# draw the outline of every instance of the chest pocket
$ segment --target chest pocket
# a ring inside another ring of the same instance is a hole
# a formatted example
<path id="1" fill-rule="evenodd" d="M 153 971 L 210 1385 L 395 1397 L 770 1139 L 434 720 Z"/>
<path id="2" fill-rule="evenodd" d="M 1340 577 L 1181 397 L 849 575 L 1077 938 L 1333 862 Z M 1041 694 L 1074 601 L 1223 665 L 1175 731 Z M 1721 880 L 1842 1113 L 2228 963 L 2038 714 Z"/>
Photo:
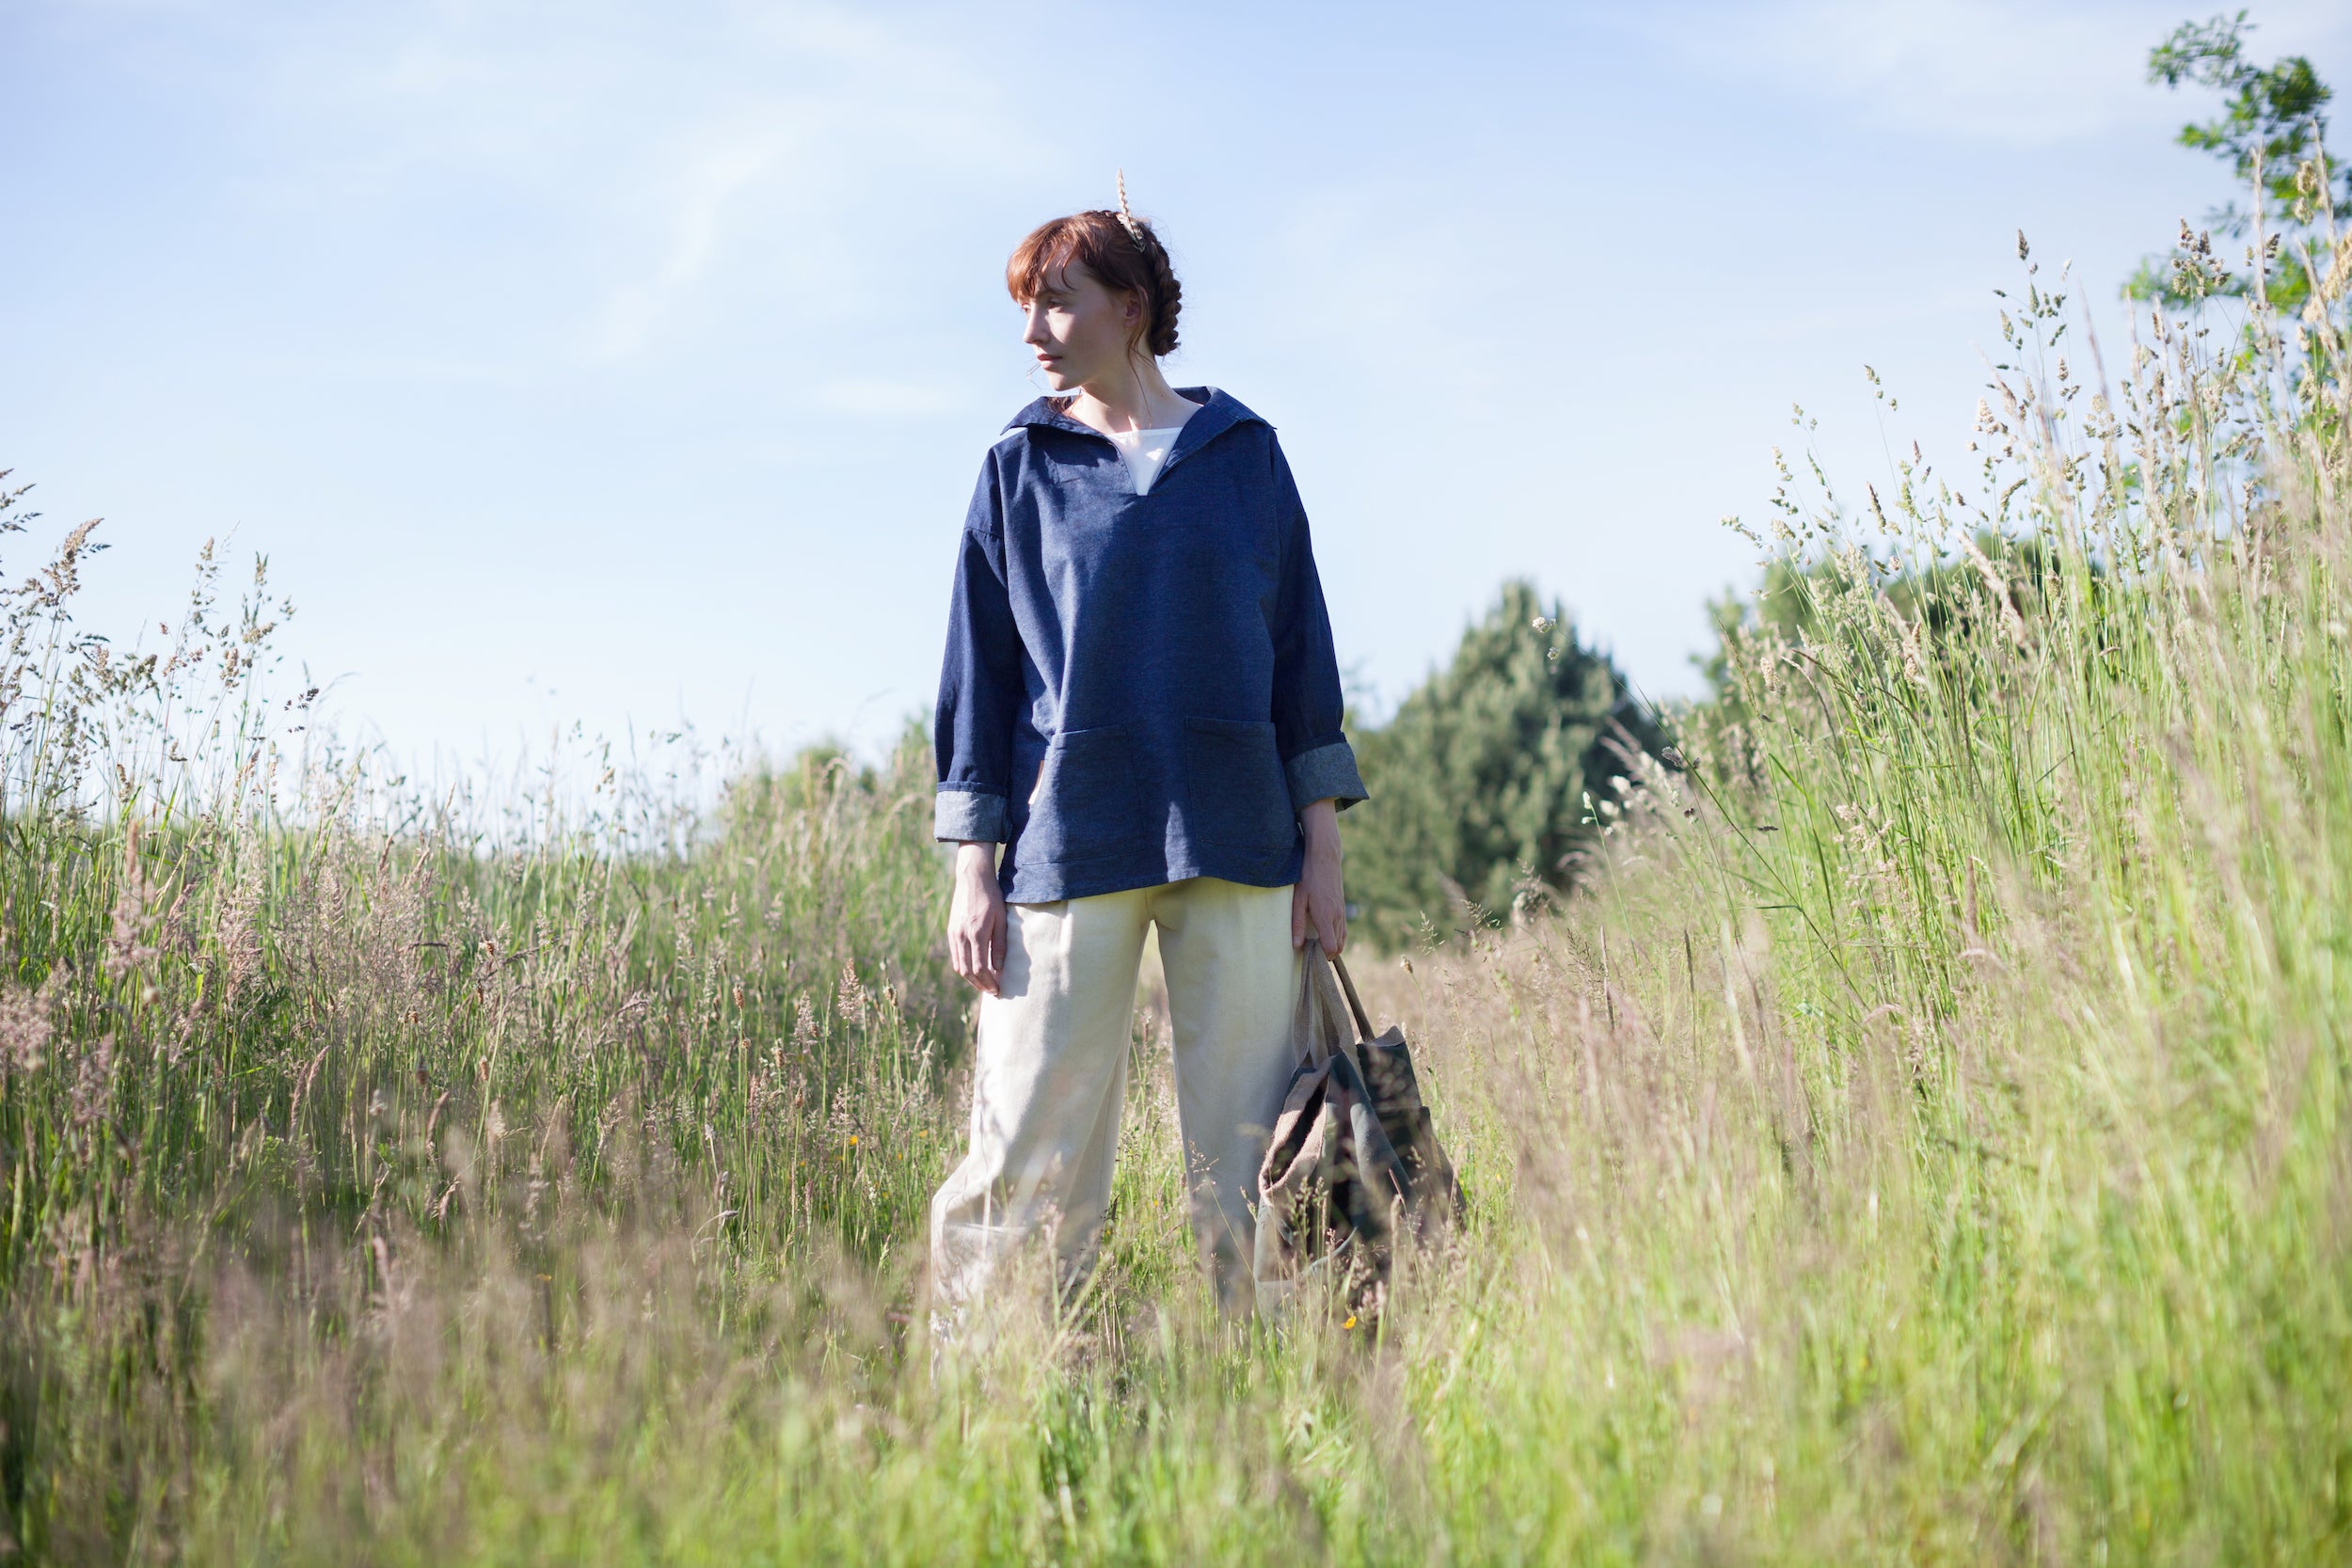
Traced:
<path id="1" fill-rule="evenodd" d="M 1134 752 L 1126 725 L 1061 732 L 1054 738 L 1042 762 L 1021 841 L 1023 859 L 1062 863 L 1086 860 L 1131 847 L 1142 836 L 1143 821 Z"/>
<path id="2" fill-rule="evenodd" d="M 1297 833 L 1286 780 L 1277 751 L 1273 723 L 1188 717 L 1184 721 L 1187 821 L 1200 841 L 1240 848 L 1263 849 L 1287 847 Z"/>

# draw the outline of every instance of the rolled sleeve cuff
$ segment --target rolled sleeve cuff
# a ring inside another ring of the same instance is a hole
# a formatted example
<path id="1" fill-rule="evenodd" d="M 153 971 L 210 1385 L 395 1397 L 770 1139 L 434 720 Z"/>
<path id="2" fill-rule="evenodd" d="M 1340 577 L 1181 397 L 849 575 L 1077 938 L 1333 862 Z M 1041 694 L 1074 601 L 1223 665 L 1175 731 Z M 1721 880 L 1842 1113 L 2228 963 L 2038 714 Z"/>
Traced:
<path id="1" fill-rule="evenodd" d="M 1287 779 L 1295 810 L 1301 811 L 1315 800 L 1333 798 L 1339 810 L 1371 798 L 1362 781 L 1352 748 L 1345 740 L 1342 740 L 1305 751 L 1286 763 Z"/>
<path id="2" fill-rule="evenodd" d="M 935 798 L 934 817 L 934 838 L 944 841 L 1001 842 L 1006 838 L 1007 802 L 1004 796 L 960 787 L 942 785 Z"/>

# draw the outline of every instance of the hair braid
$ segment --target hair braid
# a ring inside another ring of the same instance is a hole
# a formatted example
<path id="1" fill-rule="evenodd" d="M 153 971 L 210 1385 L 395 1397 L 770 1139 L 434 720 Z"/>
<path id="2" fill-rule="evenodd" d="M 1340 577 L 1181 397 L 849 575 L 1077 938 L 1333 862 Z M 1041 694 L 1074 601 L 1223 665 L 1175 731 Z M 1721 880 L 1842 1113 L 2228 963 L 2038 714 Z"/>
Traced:
<path id="1" fill-rule="evenodd" d="M 1147 350 L 1156 357 L 1173 354 L 1178 345 L 1178 321 L 1182 301 L 1182 289 L 1166 248 L 1146 224 L 1141 226 L 1146 239 L 1142 247 L 1152 270 L 1152 316 L 1142 339 Z"/>

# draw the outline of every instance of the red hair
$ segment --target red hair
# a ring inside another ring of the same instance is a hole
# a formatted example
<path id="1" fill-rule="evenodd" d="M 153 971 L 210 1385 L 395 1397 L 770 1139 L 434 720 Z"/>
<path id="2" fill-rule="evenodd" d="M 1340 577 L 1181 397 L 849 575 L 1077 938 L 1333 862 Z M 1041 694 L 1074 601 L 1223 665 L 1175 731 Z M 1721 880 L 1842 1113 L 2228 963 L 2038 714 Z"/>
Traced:
<path id="1" fill-rule="evenodd" d="M 1167 356 L 1177 348 L 1181 289 L 1166 249 L 1146 221 L 1132 218 L 1133 232 L 1116 210 L 1090 210 L 1048 221 L 1031 231 L 1016 247 L 1008 262 L 1006 282 L 1013 300 L 1025 306 L 1042 290 L 1046 275 L 1075 262 L 1110 290 L 1140 295 L 1143 322 L 1135 340 L 1155 356 Z"/>

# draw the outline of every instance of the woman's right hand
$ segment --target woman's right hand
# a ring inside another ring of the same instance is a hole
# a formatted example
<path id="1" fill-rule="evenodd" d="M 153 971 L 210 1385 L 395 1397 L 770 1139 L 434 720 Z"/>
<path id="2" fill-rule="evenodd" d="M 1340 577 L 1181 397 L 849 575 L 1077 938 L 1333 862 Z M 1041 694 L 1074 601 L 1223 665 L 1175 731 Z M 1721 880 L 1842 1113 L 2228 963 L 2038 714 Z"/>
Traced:
<path id="1" fill-rule="evenodd" d="M 956 973 L 987 995 L 997 995 L 1006 951 L 1007 911 L 996 869 L 997 845 L 987 842 L 961 842 L 955 856 L 954 887 L 947 934 L 951 962 Z"/>

